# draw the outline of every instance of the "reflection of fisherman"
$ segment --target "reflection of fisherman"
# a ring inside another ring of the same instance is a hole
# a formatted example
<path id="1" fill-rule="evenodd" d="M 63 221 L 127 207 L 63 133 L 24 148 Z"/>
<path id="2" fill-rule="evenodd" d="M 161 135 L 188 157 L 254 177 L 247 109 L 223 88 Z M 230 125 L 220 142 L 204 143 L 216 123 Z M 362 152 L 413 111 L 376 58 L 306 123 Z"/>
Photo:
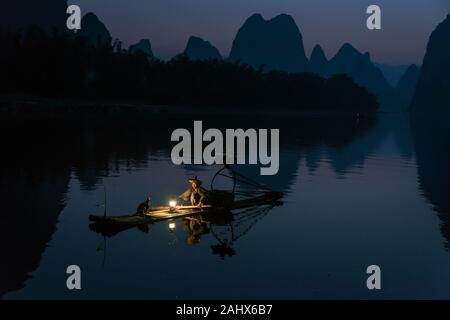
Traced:
<path id="1" fill-rule="evenodd" d="M 214 254 L 218 254 L 223 260 L 225 257 L 226 256 L 234 256 L 236 253 L 236 251 L 229 245 L 227 241 L 223 242 L 219 243 L 221 244 L 211 245 L 211 246 L 213 253 Z"/>
<path id="2" fill-rule="evenodd" d="M 188 179 L 188 182 L 191 183 L 191 188 L 190 188 L 183 193 L 180 197 L 181 198 L 186 201 L 190 201 L 191 205 L 195 206 L 196 205 L 200 207 L 204 205 L 208 195 L 208 191 L 201 186 L 202 182 L 195 177 L 195 178 Z"/>
<path id="3" fill-rule="evenodd" d="M 203 221 L 200 216 L 200 218 L 199 219 L 191 218 L 185 218 L 183 226 L 187 234 L 187 238 L 186 240 L 188 245 L 193 245 L 199 243 L 200 241 L 201 236 L 210 232 L 207 222 Z"/>
<path id="4" fill-rule="evenodd" d="M 151 196 L 147 197 L 146 201 L 145 201 L 139 205 L 136 211 L 136 215 L 142 215 L 146 213 L 151 207 Z"/>

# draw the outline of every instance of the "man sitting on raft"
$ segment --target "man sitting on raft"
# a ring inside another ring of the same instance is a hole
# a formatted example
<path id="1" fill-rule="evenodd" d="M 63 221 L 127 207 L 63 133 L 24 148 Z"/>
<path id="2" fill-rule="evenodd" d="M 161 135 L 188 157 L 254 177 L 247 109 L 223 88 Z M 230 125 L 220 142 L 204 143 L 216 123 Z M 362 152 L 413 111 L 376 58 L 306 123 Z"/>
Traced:
<path id="1" fill-rule="evenodd" d="M 208 193 L 208 191 L 201 186 L 202 183 L 199 179 L 198 181 L 197 176 L 194 178 L 188 179 L 188 181 L 191 185 L 192 186 L 181 195 L 178 197 L 186 201 L 190 201 L 191 205 L 193 206 L 197 206 L 202 207 L 207 199 Z"/>

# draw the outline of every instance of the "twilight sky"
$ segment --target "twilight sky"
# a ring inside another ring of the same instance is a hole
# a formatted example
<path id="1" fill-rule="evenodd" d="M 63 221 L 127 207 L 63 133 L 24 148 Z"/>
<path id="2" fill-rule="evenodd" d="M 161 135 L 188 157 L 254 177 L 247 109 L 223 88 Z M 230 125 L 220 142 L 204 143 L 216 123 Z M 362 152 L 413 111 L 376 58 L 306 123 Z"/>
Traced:
<path id="1" fill-rule="evenodd" d="M 376 62 L 395 64 L 421 63 L 429 36 L 434 29 L 450 12 L 450 0 L 445 0 L 69 0 L 68 4 L 76 4 L 80 6 L 83 14 L 92 11 L 105 23 L 114 38 L 120 38 L 126 46 L 144 38 L 150 39 L 155 55 L 165 60 L 184 50 L 189 35 L 199 36 L 211 42 L 225 57 L 229 54 L 234 36 L 247 17 L 254 13 L 261 13 L 265 19 L 270 19 L 274 16 L 283 13 L 292 15 L 302 33 L 306 51 L 308 57 L 314 45 L 318 43 L 322 46 L 328 58 L 332 57 L 343 43 L 349 42 L 362 52 L 369 51 Z M 371 31 L 366 28 L 366 9 L 371 3 L 381 6 L 382 16 L 382 30 Z"/>

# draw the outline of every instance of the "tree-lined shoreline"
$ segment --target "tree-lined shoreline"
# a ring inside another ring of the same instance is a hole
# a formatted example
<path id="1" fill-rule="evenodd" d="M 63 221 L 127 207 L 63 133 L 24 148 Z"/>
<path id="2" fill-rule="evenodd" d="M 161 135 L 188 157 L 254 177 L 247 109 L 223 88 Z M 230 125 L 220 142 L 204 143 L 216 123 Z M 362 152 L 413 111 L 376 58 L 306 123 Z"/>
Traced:
<path id="1" fill-rule="evenodd" d="M 209 106 L 224 107 L 231 106 L 251 108 L 291 108 L 296 110 L 346 112 L 375 112 L 378 107 L 377 98 L 362 87 L 355 84 L 350 77 L 343 75 L 336 75 L 326 79 L 311 73 L 291 73 L 279 71 L 264 71 L 262 67 L 258 70 L 238 61 L 233 63 L 219 60 L 191 60 L 185 55 L 180 55 L 170 61 L 150 60 L 142 51 L 122 50 L 120 42 L 103 42 L 93 45 L 85 38 L 56 32 L 51 33 L 37 27 L 33 27 L 17 32 L 0 31 L 0 40 L 4 45 L 0 62 L 3 71 L 0 77 L 1 90 L 4 95 L 27 95 L 57 98 L 110 99 L 139 101 L 154 105 L 205 107 Z"/>

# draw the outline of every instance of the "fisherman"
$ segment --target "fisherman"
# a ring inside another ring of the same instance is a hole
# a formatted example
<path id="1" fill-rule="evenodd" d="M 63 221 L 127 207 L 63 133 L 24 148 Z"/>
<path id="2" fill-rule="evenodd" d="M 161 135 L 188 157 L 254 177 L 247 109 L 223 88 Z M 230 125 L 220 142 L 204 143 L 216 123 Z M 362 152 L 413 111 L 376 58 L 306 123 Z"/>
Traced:
<path id="1" fill-rule="evenodd" d="M 208 195 L 208 191 L 201 186 L 202 182 L 196 178 L 198 177 L 196 175 L 195 178 L 191 178 L 187 180 L 191 185 L 192 186 L 181 195 L 178 197 L 186 201 L 190 201 L 191 205 L 194 206 L 202 207 L 205 203 L 207 200 Z"/>
<path id="2" fill-rule="evenodd" d="M 151 207 L 151 198 L 149 195 L 146 200 L 139 205 L 136 211 L 136 215 L 142 215 L 146 213 Z"/>

